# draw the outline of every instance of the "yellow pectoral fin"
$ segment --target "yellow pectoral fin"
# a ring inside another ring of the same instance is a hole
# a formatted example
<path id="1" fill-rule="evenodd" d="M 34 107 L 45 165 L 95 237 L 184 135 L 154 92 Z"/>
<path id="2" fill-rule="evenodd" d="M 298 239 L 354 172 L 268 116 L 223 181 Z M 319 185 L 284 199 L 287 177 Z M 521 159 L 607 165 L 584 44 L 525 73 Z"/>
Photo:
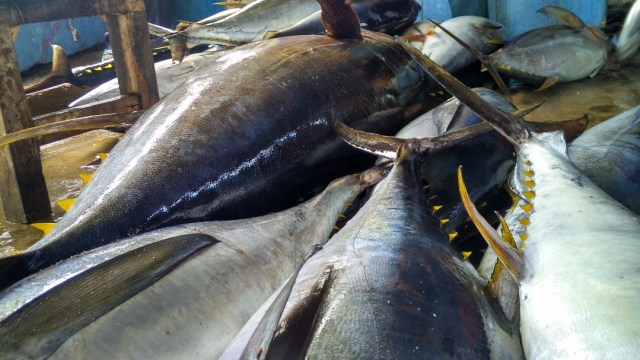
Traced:
<path id="1" fill-rule="evenodd" d="M 44 235 L 46 235 L 50 233 L 53 229 L 55 227 L 55 223 L 32 223 L 31 226 L 36 228 L 44 232 Z"/>
<path id="2" fill-rule="evenodd" d="M 459 189 L 463 204 L 469 215 L 483 237 L 496 253 L 498 257 L 505 265 L 509 270 L 514 278 L 518 281 L 522 279 L 524 268 L 524 264 L 521 253 L 510 244 L 508 240 L 503 240 L 493 227 L 489 224 L 487 220 L 480 214 L 471 200 L 463 180 L 461 167 L 458 168 L 458 179 Z M 510 235 L 512 241 L 512 236 Z"/>

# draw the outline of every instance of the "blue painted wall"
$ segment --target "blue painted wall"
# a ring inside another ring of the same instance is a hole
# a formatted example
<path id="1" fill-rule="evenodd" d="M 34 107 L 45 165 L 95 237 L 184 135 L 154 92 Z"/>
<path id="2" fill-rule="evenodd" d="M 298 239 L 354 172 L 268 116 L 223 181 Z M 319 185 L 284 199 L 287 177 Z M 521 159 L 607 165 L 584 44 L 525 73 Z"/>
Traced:
<path id="1" fill-rule="evenodd" d="M 486 16 L 503 24 L 513 37 L 530 29 L 559 23 L 556 21 L 536 12 L 541 7 L 548 5 L 554 5 L 566 8 L 573 12 L 587 23 L 603 27 L 606 15 L 607 0 L 474 0 L 418 0 L 422 6 L 422 12 L 417 19 L 433 19 L 442 21 L 452 17 L 464 15 L 473 15 Z"/>
<path id="2" fill-rule="evenodd" d="M 221 1 L 207 0 L 179 0 L 173 2 L 173 12 L 174 26 L 181 20 L 189 21 L 193 22 L 198 21 L 226 9 L 224 6 L 213 5 L 213 3 Z"/>
<path id="3" fill-rule="evenodd" d="M 18 34 L 14 43 L 20 71 L 24 71 L 36 64 L 51 62 L 52 56 L 51 44 L 61 45 L 67 54 L 72 54 L 86 49 L 96 45 L 103 41 L 104 34 L 107 30 L 106 24 L 99 16 L 67 19 L 41 23 L 25 24 L 20 27 Z"/>

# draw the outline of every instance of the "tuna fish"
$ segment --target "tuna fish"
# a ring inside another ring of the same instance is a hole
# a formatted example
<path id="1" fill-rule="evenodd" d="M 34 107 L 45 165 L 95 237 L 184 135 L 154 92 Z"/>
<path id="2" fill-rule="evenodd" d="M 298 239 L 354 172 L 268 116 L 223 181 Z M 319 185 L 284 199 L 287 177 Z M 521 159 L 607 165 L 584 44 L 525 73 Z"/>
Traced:
<path id="1" fill-rule="evenodd" d="M 322 0 L 323 10 L 327 12 L 327 36 L 295 36 L 264 41 L 237 48 L 196 71 L 188 81 L 146 112 L 116 146 L 72 207 L 50 234 L 20 255 L 0 259 L 0 283 L 5 286 L 38 270 L 83 251 L 143 232 L 171 225 L 209 219 L 227 219 L 254 216 L 290 206 L 313 189 L 349 171 L 349 156 L 360 157 L 340 141 L 331 130 L 328 120 L 332 113 L 339 116 L 352 126 L 384 133 L 394 132 L 428 106 L 429 80 L 425 73 L 398 42 L 386 35 L 360 30 L 356 14 L 343 2 Z"/>
<path id="2" fill-rule="evenodd" d="M 505 43 L 508 37 L 504 32 L 502 25 L 488 19 L 477 16 L 460 16 L 445 21 L 440 24 L 467 44 L 481 53 L 488 54 L 496 50 L 500 46 Z M 450 72 L 455 72 L 477 61 L 475 57 L 461 46 L 453 39 L 436 26 L 432 25 L 423 33 L 424 39 L 420 48 L 422 52 L 438 64 Z M 407 36 L 415 37 L 409 32 Z"/>
<path id="3" fill-rule="evenodd" d="M 353 0 L 351 3 L 358 16 L 360 22 L 363 29 L 394 35 L 398 34 L 411 25 L 416 19 L 421 7 L 415 0 Z M 288 28 L 271 33 L 267 33 L 264 37 L 279 37 L 295 35 L 312 34 L 323 34 L 324 28 L 321 19 L 321 13 L 318 11 Z"/>
<path id="4" fill-rule="evenodd" d="M 636 0 L 630 10 L 626 17 L 621 31 L 617 40 L 616 55 L 620 63 L 624 64 L 630 61 L 632 57 L 636 54 L 640 45 L 640 1 Z"/>
<path id="5" fill-rule="evenodd" d="M 584 24 L 577 16 L 567 10 L 552 6 L 545 6 L 538 11 L 558 20 L 564 24 L 544 27 L 529 31 L 511 40 L 507 46 L 490 55 L 489 60 L 501 73 L 526 83 L 541 84 L 539 90 L 545 89 L 559 82 L 567 82 L 594 76 L 604 65 L 607 59 L 608 43 L 608 38 L 602 31 L 593 26 Z"/>
<path id="6" fill-rule="evenodd" d="M 423 57 L 421 61 L 429 73 L 449 91 L 503 134 L 516 146 L 518 157 L 511 185 L 520 197 L 519 207 L 529 215 L 525 222 L 526 236 L 521 249 L 516 249 L 503 240 L 477 212 L 460 184 L 465 206 L 484 236 L 519 283 L 521 330 L 525 357 L 532 359 L 546 358 L 607 359 L 633 358 L 640 352 L 640 330 L 637 325 L 640 321 L 640 304 L 637 300 L 640 281 L 637 268 L 639 248 L 640 218 L 602 191 L 571 163 L 566 154 L 566 146 L 560 132 L 537 134 L 528 129 L 520 119 L 494 109 L 430 60 Z"/>
<path id="7" fill-rule="evenodd" d="M 158 86 L 159 98 L 162 99 L 172 92 L 192 75 L 197 69 L 206 65 L 221 56 L 217 49 L 189 55 L 185 57 L 181 63 L 176 64 L 170 59 L 165 60 L 155 63 L 155 70 Z M 92 103 L 93 102 L 110 99 L 120 95 L 119 83 L 117 79 L 112 79 L 102 84 L 73 102 L 69 104 L 69 107 L 75 107 Z"/>
<path id="8" fill-rule="evenodd" d="M 578 138 L 569 146 L 568 153 L 569 157 L 576 167 L 594 182 L 615 199 L 639 215 L 640 212 L 640 107 L 635 107 L 590 129 Z"/>
<path id="9" fill-rule="evenodd" d="M 285 211 L 256 218 L 221 222 L 201 222 L 165 228 L 120 241 L 64 261 L 29 277 L 0 294 L 0 308 L 5 312 L 0 329 L 0 352 L 4 357 L 13 358 L 22 355 L 34 358 L 217 358 L 231 340 L 260 305 L 301 265 L 306 253 L 312 246 L 326 242 L 335 222 L 353 198 L 366 187 L 379 181 L 390 168 L 383 166 L 334 181 L 322 194 L 305 203 Z M 176 268 L 183 259 L 182 253 L 192 249 L 200 252 Z M 173 264 L 171 273 L 165 263 Z"/>
<path id="10" fill-rule="evenodd" d="M 413 358 L 474 358 L 517 359 L 522 357 L 518 336 L 502 316 L 494 312 L 483 291 L 483 285 L 473 267 L 449 246 L 447 237 L 428 207 L 419 177 L 420 159 L 418 152 L 429 151 L 420 141 L 412 140 L 401 146 L 394 168 L 362 209 L 315 255 L 306 262 L 300 271 L 278 328 L 265 358 L 307 358 L 311 359 L 370 358 L 408 359 Z"/>

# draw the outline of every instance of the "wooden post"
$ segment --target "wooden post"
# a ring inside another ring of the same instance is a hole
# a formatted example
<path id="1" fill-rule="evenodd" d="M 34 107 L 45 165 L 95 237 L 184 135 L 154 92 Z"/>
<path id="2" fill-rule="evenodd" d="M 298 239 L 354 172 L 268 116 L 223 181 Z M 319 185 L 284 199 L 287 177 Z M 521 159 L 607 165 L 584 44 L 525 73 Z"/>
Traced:
<path id="1" fill-rule="evenodd" d="M 34 139 L 13 144 L 0 150 L 0 195 L 7 220 L 14 222 L 26 223 L 48 216 L 51 212 L 50 203 L 41 164 L 38 144 Z M 5 134 L 33 126 L 26 99 L 16 57 L 13 48 L 13 41 L 9 27 L 0 23 L 0 79 L 0 134 Z"/>
<path id="2" fill-rule="evenodd" d="M 159 95 L 153 59 L 151 52 L 146 12 L 142 11 L 115 15 L 107 15 L 107 23 L 114 59 L 114 63 L 119 83 L 121 95 L 136 94 L 140 96 L 142 108 L 146 109 L 159 101 Z"/>

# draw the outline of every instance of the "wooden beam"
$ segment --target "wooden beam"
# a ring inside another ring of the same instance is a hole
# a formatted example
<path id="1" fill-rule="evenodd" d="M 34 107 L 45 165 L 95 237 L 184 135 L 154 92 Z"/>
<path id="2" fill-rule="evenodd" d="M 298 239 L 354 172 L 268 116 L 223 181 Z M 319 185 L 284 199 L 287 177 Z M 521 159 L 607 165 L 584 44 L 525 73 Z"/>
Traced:
<path id="1" fill-rule="evenodd" d="M 105 14 L 122 14 L 130 12 L 144 12 L 144 0 L 0 0 L 0 23 L 9 27 L 23 24 L 49 21 L 86 16 L 100 15 Z"/>
<path id="2" fill-rule="evenodd" d="M 154 65 L 149 38 L 149 30 L 147 21 L 146 12 L 134 12 L 118 15 L 107 15 L 107 24 L 114 57 L 114 65 L 120 88 L 120 94 L 137 94 L 140 98 L 142 108 L 146 109 L 159 101 L 158 89 Z"/>
<path id="3" fill-rule="evenodd" d="M 113 98 L 84 105 L 72 108 L 69 108 L 55 112 L 39 116 L 33 118 L 33 125 L 38 126 L 76 118 L 112 113 L 118 113 L 127 114 L 140 109 L 140 105 L 139 98 L 135 95 L 120 95 Z"/>
<path id="4" fill-rule="evenodd" d="M 68 83 L 64 83 L 46 89 L 30 93 L 26 95 L 26 98 L 29 109 L 32 116 L 36 116 L 45 114 L 64 109 L 66 109 L 69 104 L 92 90 L 90 87 L 84 87 L 73 85 Z"/>
<path id="5" fill-rule="evenodd" d="M 43 218 L 51 213 L 49 198 L 42 170 L 38 143 L 34 140 L 28 140 L 0 149 L 0 195 L 7 220 L 22 223 L 30 222 Z M 28 108 L 16 57 L 13 47 L 13 41 L 9 26 L 0 23 L 0 76 L 0 135 L 24 129 L 33 126 Z"/>

